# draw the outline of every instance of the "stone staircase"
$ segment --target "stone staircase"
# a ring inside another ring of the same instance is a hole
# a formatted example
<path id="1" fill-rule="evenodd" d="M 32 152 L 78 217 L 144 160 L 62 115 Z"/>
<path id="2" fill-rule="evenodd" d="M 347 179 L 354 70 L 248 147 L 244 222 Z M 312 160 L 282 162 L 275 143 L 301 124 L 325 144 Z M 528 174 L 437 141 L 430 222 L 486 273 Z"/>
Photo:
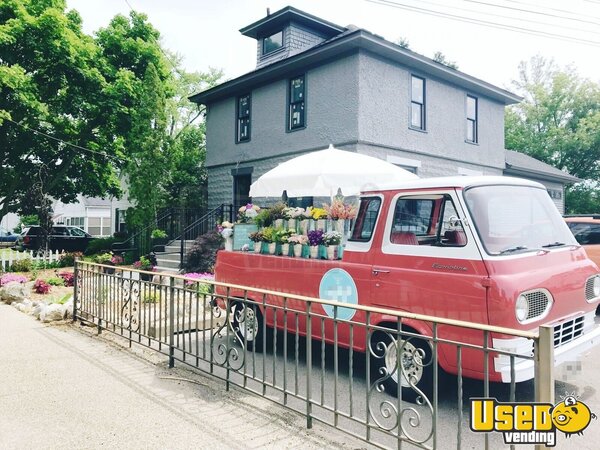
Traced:
<path id="1" fill-rule="evenodd" d="M 165 246 L 165 252 L 156 252 L 156 258 L 157 262 L 156 271 L 162 272 L 179 273 L 181 263 L 180 256 L 180 252 L 181 240 L 175 240 Z M 190 248 L 194 240 L 186 240 L 186 250 Z"/>

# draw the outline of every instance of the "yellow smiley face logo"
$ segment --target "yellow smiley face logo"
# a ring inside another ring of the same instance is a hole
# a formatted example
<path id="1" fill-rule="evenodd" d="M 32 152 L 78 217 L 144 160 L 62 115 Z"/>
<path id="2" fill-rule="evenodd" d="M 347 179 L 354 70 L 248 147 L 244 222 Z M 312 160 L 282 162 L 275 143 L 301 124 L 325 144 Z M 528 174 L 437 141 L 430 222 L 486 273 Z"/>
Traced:
<path id="1" fill-rule="evenodd" d="M 567 396 L 564 401 L 555 405 L 552 411 L 552 420 L 556 428 L 564 433 L 568 437 L 576 433 L 581 435 L 590 423 L 592 418 L 596 418 L 595 414 L 590 411 L 586 404 L 578 401 L 572 396 Z"/>

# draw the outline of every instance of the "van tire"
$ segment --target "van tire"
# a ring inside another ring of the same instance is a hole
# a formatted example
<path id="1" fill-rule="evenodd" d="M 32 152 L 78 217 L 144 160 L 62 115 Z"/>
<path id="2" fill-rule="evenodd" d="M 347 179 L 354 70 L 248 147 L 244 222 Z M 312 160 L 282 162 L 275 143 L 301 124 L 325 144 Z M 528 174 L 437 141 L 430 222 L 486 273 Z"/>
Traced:
<path id="1" fill-rule="evenodd" d="M 402 376 L 401 389 L 402 400 L 414 403 L 424 403 L 423 394 L 431 403 L 433 390 L 433 371 L 438 369 L 433 367 L 432 348 L 426 340 L 411 336 L 400 335 L 400 357 L 404 364 L 404 375 Z M 402 370 L 397 363 L 397 333 L 394 329 L 389 332 L 378 331 L 374 332 L 371 338 L 369 349 L 374 376 L 370 383 L 383 387 L 385 391 L 394 396 L 398 395 L 398 376 Z"/>
<path id="2" fill-rule="evenodd" d="M 231 306 L 230 318 L 229 322 L 235 336 L 239 343 L 249 351 L 262 352 L 265 339 L 264 334 L 264 322 L 263 315 L 258 305 L 250 301 L 246 302 L 242 301 L 234 301 Z"/>

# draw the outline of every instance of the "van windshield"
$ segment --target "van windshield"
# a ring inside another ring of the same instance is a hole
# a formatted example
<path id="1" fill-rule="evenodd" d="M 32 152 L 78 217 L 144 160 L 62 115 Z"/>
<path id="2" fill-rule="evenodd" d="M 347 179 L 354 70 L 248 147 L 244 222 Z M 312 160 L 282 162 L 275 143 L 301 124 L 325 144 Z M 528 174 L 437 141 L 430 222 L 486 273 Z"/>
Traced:
<path id="1" fill-rule="evenodd" d="M 464 197 L 478 233 L 487 253 L 494 255 L 502 255 L 520 252 L 535 251 L 542 249 L 560 248 L 569 245 L 577 245 L 576 241 L 545 189 L 525 186 L 483 186 L 471 188 L 465 191 Z"/>

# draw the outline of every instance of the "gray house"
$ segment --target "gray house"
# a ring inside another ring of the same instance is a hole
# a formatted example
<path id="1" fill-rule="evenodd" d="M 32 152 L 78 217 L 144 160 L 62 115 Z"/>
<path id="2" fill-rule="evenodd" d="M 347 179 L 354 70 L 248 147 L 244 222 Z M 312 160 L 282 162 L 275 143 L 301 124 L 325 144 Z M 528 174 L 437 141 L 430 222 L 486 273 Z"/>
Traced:
<path id="1" fill-rule="evenodd" d="M 287 7 L 239 30 L 242 34 L 257 40 L 257 65 L 254 71 L 192 96 L 190 100 L 207 106 L 206 129 L 209 206 L 215 207 L 222 203 L 246 204 L 251 182 L 279 163 L 302 153 L 325 148 L 329 145 L 381 158 L 425 177 L 456 175 L 511 175 L 535 179 L 547 185 L 561 212 L 563 207 L 563 184 L 577 179 L 532 158 L 504 150 L 504 107 L 522 100 L 519 96 L 394 44 L 368 31 L 352 26 L 342 27 L 291 7 Z"/>

